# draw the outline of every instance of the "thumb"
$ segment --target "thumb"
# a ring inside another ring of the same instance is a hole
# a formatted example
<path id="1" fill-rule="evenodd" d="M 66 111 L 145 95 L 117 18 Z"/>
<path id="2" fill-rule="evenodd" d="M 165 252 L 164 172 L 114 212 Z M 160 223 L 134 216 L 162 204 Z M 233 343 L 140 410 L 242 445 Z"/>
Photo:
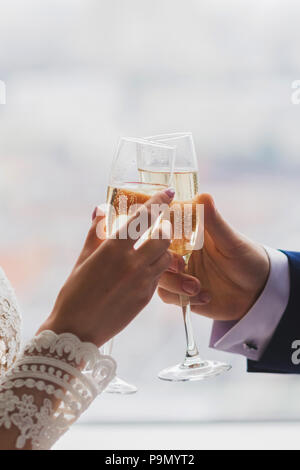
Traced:
<path id="1" fill-rule="evenodd" d="M 100 207 L 96 207 L 93 213 L 92 218 L 92 224 L 87 236 L 83 249 L 80 255 L 75 267 L 77 267 L 83 263 L 93 252 L 97 250 L 97 249 L 102 243 L 106 239 L 105 228 L 105 214 Z"/>
<path id="2" fill-rule="evenodd" d="M 229 256 L 233 254 L 242 247 L 246 245 L 246 238 L 229 224 L 222 216 L 216 207 L 212 196 L 208 194 L 203 194 L 198 197 L 197 203 L 204 204 L 204 221 L 205 229 L 209 234 L 218 250 L 223 254 Z"/>

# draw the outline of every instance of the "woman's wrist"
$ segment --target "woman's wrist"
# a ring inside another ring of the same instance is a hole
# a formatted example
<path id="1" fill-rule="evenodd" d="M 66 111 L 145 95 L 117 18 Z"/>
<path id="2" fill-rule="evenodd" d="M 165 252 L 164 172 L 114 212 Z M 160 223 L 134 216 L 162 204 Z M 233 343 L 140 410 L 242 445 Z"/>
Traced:
<path id="1" fill-rule="evenodd" d="M 39 329 L 36 334 L 38 335 L 44 331 L 52 331 L 58 335 L 68 333 L 72 334 L 77 337 L 80 341 L 94 344 L 99 349 L 106 341 L 98 337 L 96 338 L 94 334 L 89 333 L 83 328 L 78 325 L 78 327 L 74 322 L 70 323 L 60 319 L 60 317 L 64 317 L 64 315 L 58 315 L 53 311 L 49 318 L 43 323 Z"/>
<path id="2" fill-rule="evenodd" d="M 102 346 L 98 344 L 94 341 L 92 341 L 79 332 L 73 327 L 68 327 L 54 320 L 50 317 L 43 323 L 37 332 L 35 336 L 39 336 L 46 332 L 50 332 L 54 333 L 58 337 L 64 337 L 64 335 L 71 335 L 81 342 L 82 344 L 89 345 L 98 349 Z M 84 361 L 82 361 L 78 364 L 72 365 L 80 371 L 84 370 L 86 365 Z M 68 352 L 63 354 L 62 359 L 68 362 Z"/>

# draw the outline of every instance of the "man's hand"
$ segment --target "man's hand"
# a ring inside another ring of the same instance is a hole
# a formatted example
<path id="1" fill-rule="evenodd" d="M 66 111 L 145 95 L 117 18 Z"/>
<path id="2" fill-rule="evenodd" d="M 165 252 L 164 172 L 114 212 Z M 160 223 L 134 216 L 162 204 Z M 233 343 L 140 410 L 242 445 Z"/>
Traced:
<path id="1" fill-rule="evenodd" d="M 205 241 L 203 250 L 194 251 L 191 257 L 188 268 L 189 274 L 165 272 L 160 280 L 158 293 L 164 302 L 173 304 L 180 305 L 179 294 L 189 295 L 193 312 L 218 320 L 228 321 L 233 320 L 240 320 L 251 308 L 262 292 L 269 276 L 270 265 L 268 256 L 263 247 L 247 238 L 232 228 L 222 217 L 216 208 L 212 197 L 207 194 L 202 194 L 197 202 L 205 205 Z"/>

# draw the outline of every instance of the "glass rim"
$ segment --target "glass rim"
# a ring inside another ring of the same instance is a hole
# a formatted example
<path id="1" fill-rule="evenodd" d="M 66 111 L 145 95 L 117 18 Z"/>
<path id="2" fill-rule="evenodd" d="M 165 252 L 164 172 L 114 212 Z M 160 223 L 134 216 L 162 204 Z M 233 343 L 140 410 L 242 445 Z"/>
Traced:
<path id="1" fill-rule="evenodd" d="M 176 151 L 174 163 L 174 168 L 173 173 L 178 169 L 182 170 L 181 166 L 178 162 L 177 149 L 178 149 L 179 141 L 181 141 L 185 144 L 190 145 L 192 153 L 192 159 L 187 167 L 184 171 L 189 171 L 192 169 L 197 172 L 199 168 L 198 163 L 193 133 L 189 131 L 186 132 L 180 132 L 167 134 L 163 134 L 153 135 L 147 138 L 148 139 L 153 142 L 154 141 L 150 139 L 155 139 L 154 142 L 165 143 L 165 142 L 176 147 Z"/>
<path id="2" fill-rule="evenodd" d="M 127 143 L 137 144 L 144 145 L 151 149 L 155 151 L 154 149 L 160 149 L 165 152 L 164 158 L 167 158 L 168 162 L 167 161 L 166 166 L 170 175 L 170 182 L 174 173 L 175 159 L 177 150 L 176 146 L 172 146 L 162 143 L 158 142 L 154 142 L 138 137 L 130 137 L 126 136 L 124 137 L 120 137 L 119 140 L 118 145 L 113 158 L 109 175 L 109 184 L 121 183 L 123 182 L 118 180 L 120 179 L 114 175 L 114 168 L 120 156 L 120 153 L 126 144 Z"/>
<path id="3" fill-rule="evenodd" d="M 161 142 L 173 140 L 178 140 L 185 137 L 192 137 L 193 140 L 193 136 L 192 132 L 181 132 L 179 133 L 161 134 L 144 137 L 143 139 L 154 142 Z M 154 141 L 150 139 L 155 139 Z"/>
<path id="4" fill-rule="evenodd" d="M 158 147 L 174 151 L 176 151 L 176 147 L 175 147 L 158 142 L 152 141 L 147 139 L 135 137 L 121 137 L 119 142 L 121 143 L 123 141 L 135 143 L 138 143 L 155 147 Z"/>

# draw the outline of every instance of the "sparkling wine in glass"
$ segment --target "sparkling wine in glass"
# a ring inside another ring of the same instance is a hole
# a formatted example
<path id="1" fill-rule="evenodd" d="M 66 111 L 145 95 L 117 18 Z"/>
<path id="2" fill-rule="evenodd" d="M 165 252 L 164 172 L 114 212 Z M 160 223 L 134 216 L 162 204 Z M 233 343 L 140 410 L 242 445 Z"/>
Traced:
<path id="1" fill-rule="evenodd" d="M 199 192 L 198 165 L 193 138 L 191 133 L 179 133 L 177 134 L 172 134 L 148 137 L 149 141 L 153 141 L 172 146 L 176 148 L 176 153 L 173 177 L 170 184 L 176 191 L 172 206 L 177 207 L 177 220 L 180 224 L 184 225 L 178 235 L 178 229 L 176 233 L 176 208 L 174 211 L 173 233 L 177 236 L 172 241 L 170 249 L 184 258 L 187 271 L 190 257 L 194 249 L 199 249 L 201 237 L 203 234 L 203 213 L 196 203 L 196 197 Z M 186 340 L 186 352 L 183 362 L 165 369 L 159 373 L 159 378 L 163 380 L 172 381 L 193 381 L 200 380 L 218 375 L 231 369 L 231 366 L 221 362 L 201 359 L 195 340 L 191 320 L 191 312 L 189 296 L 181 296 L 181 302 L 184 321 Z M 142 181 L 150 183 L 152 178 L 152 173 L 148 171 L 140 173 Z M 163 185 L 167 176 L 162 171 L 160 180 L 156 179 Z"/>
<path id="2" fill-rule="evenodd" d="M 167 145 L 136 138 L 121 138 L 116 155 L 112 164 L 107 194 L 107 200 L 108 206 L 106 223 L 107 227 L 107 235 L 110 237 L 122 227 L 127 221 L 130 214 L 130 210 L 139 205 L 143 204 L 157 192 L 169 188 L 172 177 L 175 154 L 175 148 Z M 106 389 L 105 391 L 110 393 L 127 394 L 131 394 L 136 392 L 137 388 L 133 385 L 116 376 Z M 103 347 L 105 354 L 111 354 L 113 345 L 113 339 Z M 151 234 L 151 227 L 137 243 L 138 244 L 142 242 Z M 150 170 L 152 173 L 151 180 L 144 181 L 142 174 L 147 174 Z M 165 178 L 161 182 L 161 173 L 164 172 Z"/>

